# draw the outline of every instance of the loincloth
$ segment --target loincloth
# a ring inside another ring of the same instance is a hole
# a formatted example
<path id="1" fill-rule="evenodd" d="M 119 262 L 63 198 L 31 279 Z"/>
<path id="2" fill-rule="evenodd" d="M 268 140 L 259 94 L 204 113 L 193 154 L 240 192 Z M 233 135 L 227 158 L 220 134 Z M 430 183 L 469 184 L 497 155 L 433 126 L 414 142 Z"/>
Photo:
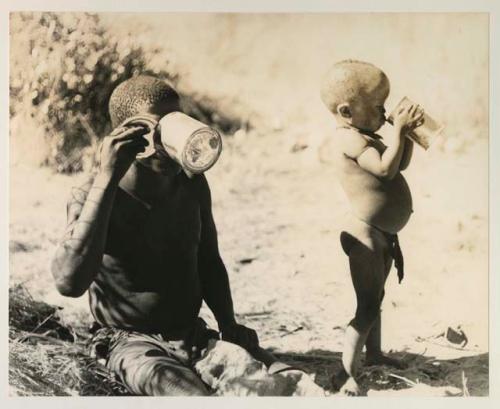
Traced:
<path id="1" fill-rule="evenodd" d="M 404 260 L 401 248 L 399 243 L 399 239 L 397 234 L 390 234 L 385 232 L 381 232 L 386 235 L 390 246 L 390 252 L 392 257 L 394 261 L 394 265 L 397 271 L 398 281 L 400 284 L 404 277 Z"/>
<path id="2" fill-rule="evenodd" d="M 387 245 L 389 257 L 390 255 L 394 261 L 394 265 L 396 269 L 399 283 L 401 283 L 404 277 L 404 260 L 399 241 L 398 235 L 386 232 L 357 218 L 351 214 L 344 220 L 347 220 L 346 226 L 344 230 L 356 240 L 370 247 L 366 240 L 370 240 L 374 239 L 383 242 Z M 349 246 L 345 247 L 342 243 L 345 254 L 349 255 Z"/>

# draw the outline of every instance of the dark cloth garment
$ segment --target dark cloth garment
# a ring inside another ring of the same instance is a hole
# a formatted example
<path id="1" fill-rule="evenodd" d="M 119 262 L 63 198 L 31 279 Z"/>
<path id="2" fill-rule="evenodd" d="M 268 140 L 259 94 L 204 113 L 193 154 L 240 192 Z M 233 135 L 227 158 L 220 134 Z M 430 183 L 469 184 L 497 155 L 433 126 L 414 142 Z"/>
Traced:
<path id="1" fill-rule="evenodd" d="M 388 233 L 374 226 L 370 226 L 383 234 L 386 238 L 389 245 L 389 251 L 391 256 L 394 261 L 394 265 L 397 271 L 398 281 L 400 284 L 404 277 L 404 260 L 401 248 L 399 243 L 399 239 L 397 234 Z"/>
<path id="2" fill-rule="evenodd" d="M 351 217 L 352 226 L 357 226 L 351 231 L 350 227 L 341 233 L 341 244 L 345 254 L 349 256 L 351 247 L 357 243 L 363 243 L 366 239 L 370 239 L 371 232 L 376 233 L 377 236 L 387 244 L 387 255 L 391 257 L 394 261 L 394 265 L 397 271 L 398 279 L 399 283 L 401 283 L 404 277 L 404 260 L 402 251 L 400 245 L 398 235 L 386 232 L 372 225 L 370 225 L 352 216 Z"/>
<path id="3" fill-rule="evenodd" d="M 391 256 L 394 261 L 394 265 L 397 271 L 398 281 L 400 284 L 404 277 L 404 260 L 401 248 L 399 243 L 399 239 L 397 234 L 388 233 L 374 226 L 370 226 L 383 234 L 386 238 L 389 245 L 389 252 Z"/>
<path id="4" fill-rule="evenodd" d="M 392 256 L 394 260 L 394 264 L 397 270 L 398 280 L 400 284 L 404 277 L 404 261 L 402 251 L 399 242 L 398 235 L 390 235 L 390 240 L 392 252 Z"/>
<path id="5" fill-rule="evenodd" d="M 146 333 L 110 327 L 102 327 L 98 324 L 93 327 L 93 335 L 89 343 L 89 352 L 92 357 L 105 360 L 107 368 L 114 373 L 130 392 L 136 395 L 163 396 L 195 395 L 208 394 L 208 390 L 194 370 L 194 365 L 201 356 L 202 351 L 206 348 L 210 339 L 218 339 L 219 335 L 215 330 L 209 329 L 204 321 L 200 317 L 194 326 L 183 333 Z"/>

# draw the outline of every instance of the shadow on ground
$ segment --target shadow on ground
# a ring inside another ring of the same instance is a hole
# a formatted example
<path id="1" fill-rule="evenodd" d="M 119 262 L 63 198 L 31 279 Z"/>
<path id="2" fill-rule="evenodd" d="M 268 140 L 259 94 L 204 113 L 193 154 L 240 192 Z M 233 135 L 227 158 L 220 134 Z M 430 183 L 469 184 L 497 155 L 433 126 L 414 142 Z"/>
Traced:
<path id="1" fill-rule="evenodd" d="M 434 388 L 451 387 L 449 392 L 443 389 L 444 395 L 453 396 L 461 396 L 469 394 L 471 396 L 488 396 L 489 387 L 488 378 L 488 368 L 489 358 L 487 353 L 453 359 L 444 360 L 429 356 L 420 355 L 404 352 L 391 354 L 392 357 L 400 359 L 407 363 L 408 367 L 402 370 L 381 366 L 364 367 L 359 379 L 366 389 L 378 391 L 391 390 L 400 390 L 414 387 L 418 384 L 424 384 Z M 312 350 L 306 353 L 280 352 L 272 352 L 282 361 L 290 365 L 296 366 L 311 374 L 315 374 L 315 382 L 329 392 L 336 393 L 332 386 L 331 379 L 341 370 L 341 353 L 321 350 Z"/>

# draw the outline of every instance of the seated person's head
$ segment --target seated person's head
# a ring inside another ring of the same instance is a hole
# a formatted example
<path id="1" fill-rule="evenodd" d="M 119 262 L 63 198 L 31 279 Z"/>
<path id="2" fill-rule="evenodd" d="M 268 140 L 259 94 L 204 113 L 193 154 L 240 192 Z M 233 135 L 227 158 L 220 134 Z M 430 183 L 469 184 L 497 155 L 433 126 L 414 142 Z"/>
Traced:
<path id="1" fill-rule="evenodd" d="M 338 122 L 363 130 L 373 132 L 379 129 L 385 122 L 385 113 L 384 104 L 390 89 L 389 80 L 383 71 L 369 63 L 353 60 L 347 60 L 336 63 L 328 72 L 321 86 L 321 97 L 326 106 L 335 116 Z"/>
<path id="2" fill-rule="evenodd" d="M 110 98 L 109 105 L 109 112 L 113 128 L 115 128 L 128 119 L 137 115 L 147 114 L 159 120 L 164 116 L 171 112 L 180 111 L 180 101 L 179 96 L 175 90 L 166 82 L 151 76 L 141 75 L 129 79 L 119 84 L 114 90 Z M 147 167 L 159 172 L 168 172 L 170 168 L 177 170 L 181 168 L 172 160 L 166 160 L 167 154 L 157 151 L 155 154 L 146 158 L 138 159 L 136 161 Z"/>
<path id="3" fill-rule="evenodd" d="M 113 128 L 117 126 L 127 119 L 136 115 L 143 114 L 151 114 L 160 118 L 170 112 L 176 111 L 180 110 L 179 105 L 179 96 L 175 90 L 166 82 L 151 76 L 142 75 L 131 78 L 118 85 L 114 90 L 110 98 L 109 105 L 109 112 Z"/>

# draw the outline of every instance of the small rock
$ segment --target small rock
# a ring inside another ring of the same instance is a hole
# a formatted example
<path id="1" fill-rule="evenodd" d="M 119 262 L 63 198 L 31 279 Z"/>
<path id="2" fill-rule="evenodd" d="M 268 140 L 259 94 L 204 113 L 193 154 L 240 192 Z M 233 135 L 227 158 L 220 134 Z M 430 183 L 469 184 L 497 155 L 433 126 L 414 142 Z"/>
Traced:
<path id="1" fill-rule="evenodd" d="M 460 326 L 454 327 L 456 328 L 448 327 L 446 330 L 445 336 L 448 341 L 454 344 L 457 344 L 463 347 L 468 344 L 468 339 L 464 332 L 461 328 Z"/>
<path id="2" fill-rule="evenodd" d="M 253 262 L 256 258 L 257 257 L 247 257 L 249 258 L 245 258 L 238 260 L 239 265 L 240 264 L 249 264 Z"/>
<path id="3" fill-rule="evenodd" d="M 304 143 L 297 142 L 291 147 L 290 151 L 293 153 L 295 153 L 304 150 L 308 148 L 308 144 Z"/>

